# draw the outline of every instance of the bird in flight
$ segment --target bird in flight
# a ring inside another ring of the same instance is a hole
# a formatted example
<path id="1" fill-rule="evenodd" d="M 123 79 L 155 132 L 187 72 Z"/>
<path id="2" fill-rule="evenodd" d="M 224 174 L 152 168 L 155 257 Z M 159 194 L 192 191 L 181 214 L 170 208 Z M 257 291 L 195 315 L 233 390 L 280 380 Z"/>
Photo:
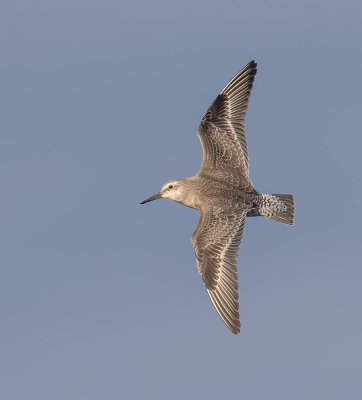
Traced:
<path id="1" fill-rule="evenodd" d="M 241 241 L 246 216 L 264 216 L 276 221 L 291 225 L 294 225 L 294 199 L 292 194 L 263 194 L 255 189 L 249 177 L 249 162 L 244 122 L 253 83 L 257 70 L 257 62 L 251 61 L 233 78 L 219 94 L 208 109 L 199 126 L 198 133 L 203 152 L 203 159 L 199 171 L 191 178 L 174 179 L 163 185 L 160 192 L 144 200 L 142 204 L 161 198 L 169 198 L 189 207 L 199 210 L 200 216 L 198 224 L 192 235 L 192 242 L 196 258 L 197 267 L 213 305 L 226 326 L 235 334 L 240 332 L 237 256 Z"/>

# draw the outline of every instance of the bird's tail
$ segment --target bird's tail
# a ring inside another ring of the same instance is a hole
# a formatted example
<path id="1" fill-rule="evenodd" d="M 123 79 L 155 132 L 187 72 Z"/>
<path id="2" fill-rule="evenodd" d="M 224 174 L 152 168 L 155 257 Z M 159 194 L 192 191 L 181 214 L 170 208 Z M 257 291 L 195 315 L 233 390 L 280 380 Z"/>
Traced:
<path id="1" fill-rule="evenodd" d="M 290 194 L 262 194 L 262 201 L 261 205 L 257 209 L 259 215 L 265 216 L 276 221 L 292 225 L 294 224 L 294 209 L 295 211 L 294 202 L 294 196 Z"/>

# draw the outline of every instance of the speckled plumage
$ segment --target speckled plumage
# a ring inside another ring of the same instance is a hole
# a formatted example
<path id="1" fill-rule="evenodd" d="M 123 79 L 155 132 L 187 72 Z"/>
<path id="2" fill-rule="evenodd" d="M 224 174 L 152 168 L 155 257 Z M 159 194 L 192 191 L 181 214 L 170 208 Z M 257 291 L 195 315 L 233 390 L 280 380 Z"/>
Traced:
<path id="1" fill-rule="evenodd" d="M 200 219 L 192 237 L 197 266 L 209 296 L 216 310 L 224 322 L 233 333 L 238 333 L 240 329 L 238 285 L 238 276 L 236 259 L 242 236 L 246 216 L 265 216 L 274 220 L 292 225 L 294 221 L 294 200 L 291 194 L 263 194 L 255 190 L 249 178 L 249 162 L 244 122 L 249 99 L 258 65 L 253 60 L 237 74 L 220 93 L 208 109 L 199 126 L 198 133 L 203 151 L 203 160 L 200 169 L 196 175 L 190 178 L 173 180 L 166 183 L 159 193 L 145 200 L 142 204 L 162 197 L 172 199 L 200 211 Z"/>

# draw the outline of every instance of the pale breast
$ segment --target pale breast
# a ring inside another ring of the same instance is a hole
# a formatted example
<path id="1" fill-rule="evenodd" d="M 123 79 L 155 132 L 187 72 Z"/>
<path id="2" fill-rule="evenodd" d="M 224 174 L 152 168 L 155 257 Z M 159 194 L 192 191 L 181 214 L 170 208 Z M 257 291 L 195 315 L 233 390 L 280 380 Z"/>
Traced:
<path id="1" fill-rule="evenodd" d="M 193 203 L 193 207 L 198 209 L 211 207 L 230 208 L 234 209 L 241 208 L 253 208 L 253 199 L 257 193 L 254 189 L 249 187 L 247 191 L 243 190 L 223 179 L 221 180 L 215 179 L 209 176 L 202 175 L 204 176 L 197 176 L 193 177 L 193 187 L 192 194 L 189 201 Z"/>

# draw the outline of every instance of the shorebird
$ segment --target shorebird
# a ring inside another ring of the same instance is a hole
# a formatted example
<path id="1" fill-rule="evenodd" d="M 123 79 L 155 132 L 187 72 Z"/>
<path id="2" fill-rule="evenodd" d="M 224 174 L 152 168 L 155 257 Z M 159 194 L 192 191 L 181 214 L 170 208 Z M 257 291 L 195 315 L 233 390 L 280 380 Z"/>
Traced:
<path id="1" fill-rule="evenodd" d="M 219 94 L 208 109 L 199 126 L 198 133 L 203 152 L 203 159 L 199 171 L 192 178 L 175 179 L 164 184 L 159 192 L 143 201 L 142 204 L 161 198 L 169 198 L 189 207 L 199 210 L 200 216 L 198 224 L 192 235 L 192 242 L 196 258 L 197 267 L 213 305 L 226 326 L 235 334 L 240 332 L 237 256 L 241 241 L 246 216 L 264 216 L 276 221 L 291 225 L 294 225 L 294 199 L 292 194 L 262 194 L 255 189 L 249 177 L 249 161 L 244 123 L 250 95 L 257 70 L 257 62 L 251 61 L 233 78 Z"/>

